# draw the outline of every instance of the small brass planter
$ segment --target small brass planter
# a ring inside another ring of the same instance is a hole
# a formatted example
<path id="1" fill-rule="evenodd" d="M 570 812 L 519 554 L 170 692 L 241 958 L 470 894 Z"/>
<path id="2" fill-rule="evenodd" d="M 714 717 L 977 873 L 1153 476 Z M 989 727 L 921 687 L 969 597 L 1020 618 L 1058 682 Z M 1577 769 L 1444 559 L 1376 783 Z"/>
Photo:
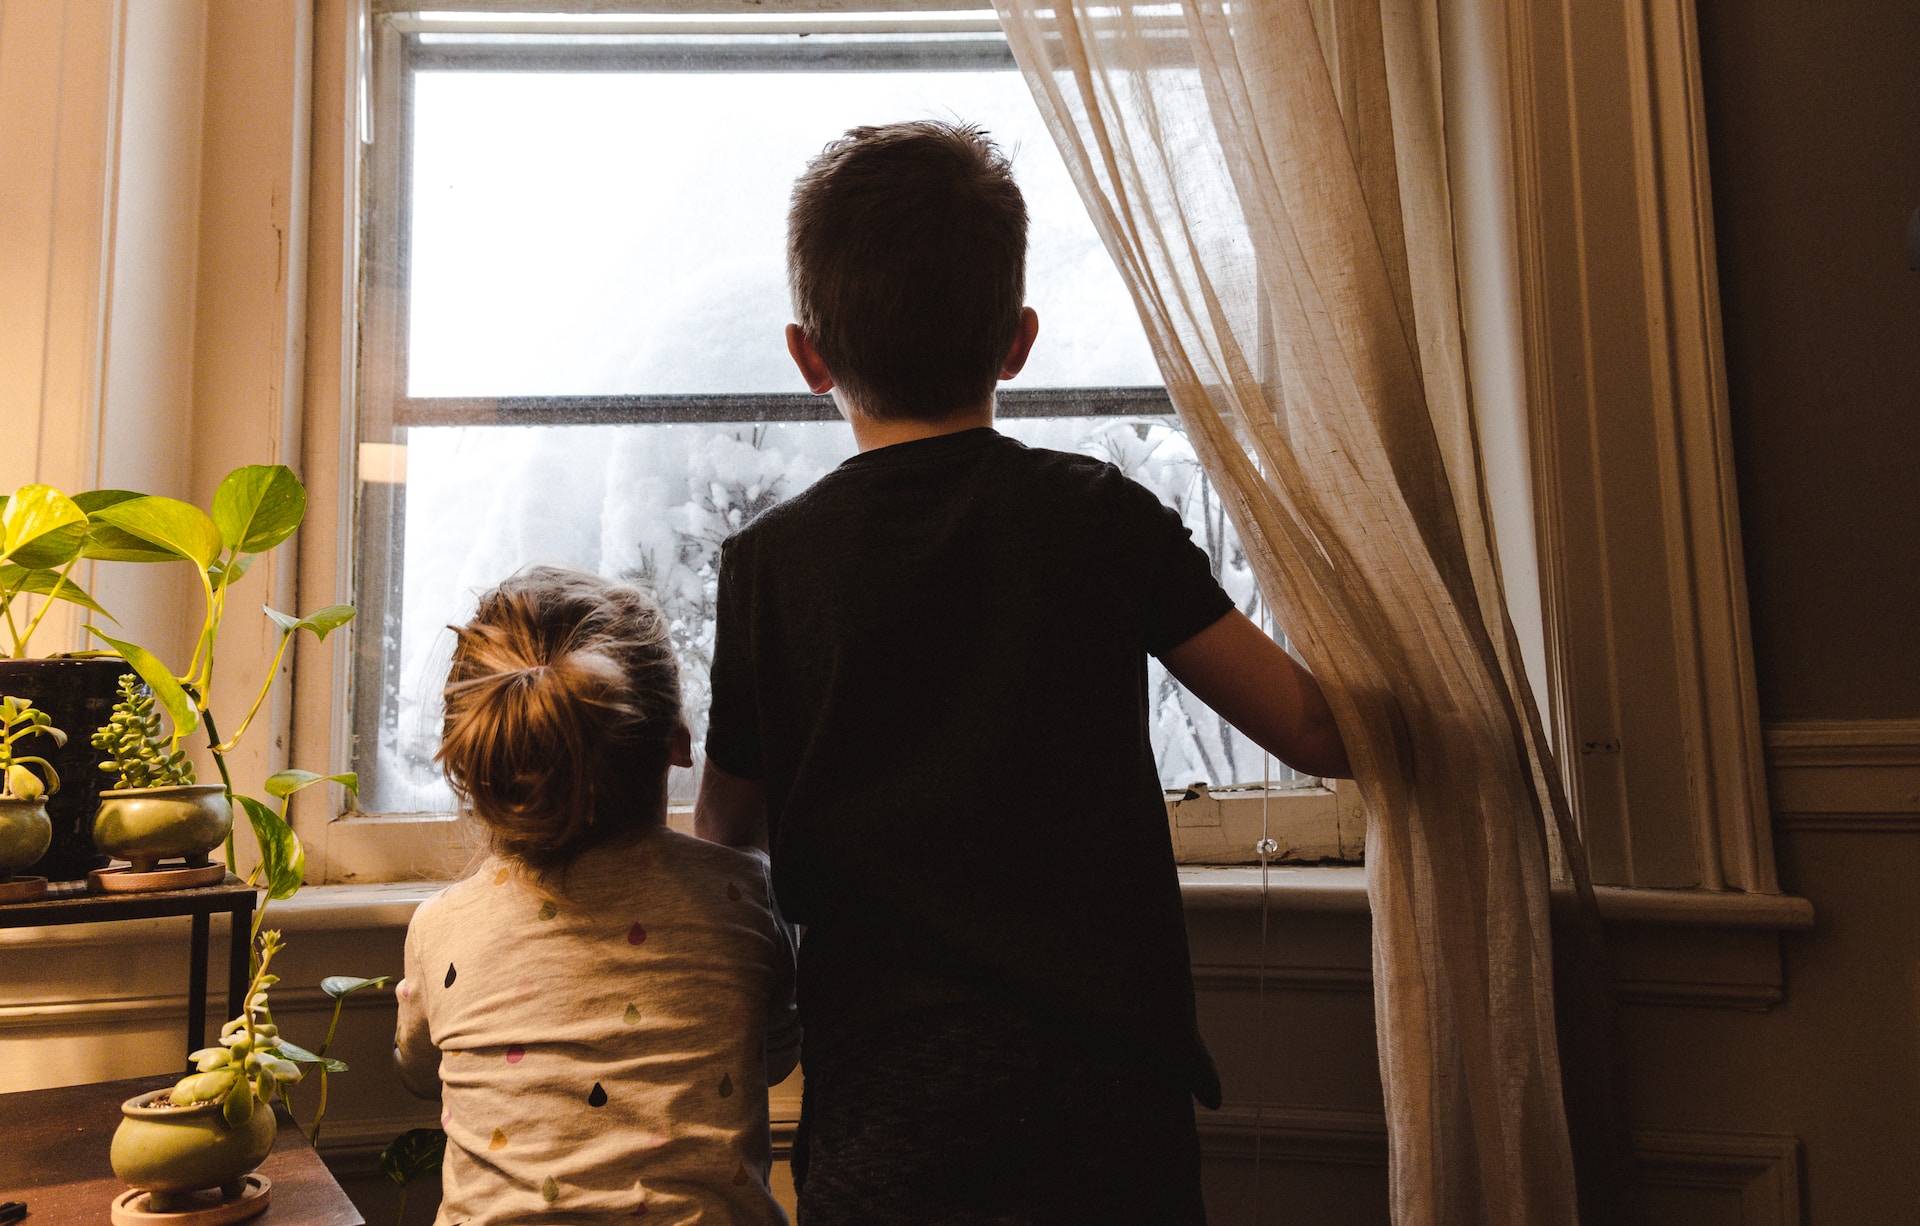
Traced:
<path id="1" fill-rule="evenodd" d="M 15 874 L 39 861 L 49 847 L 52 836 L 52 825 L 42 797 L 31 800 L 4 796 L 0 801 L 0 903 L 32 901 L 46 894 L 47 884 L 45 877 L 17 878 Z"/>
<path id="2" fill-rule="evenodd" d="M 96 849 L 112 857 L 130 862 L 135 873 L 153 872 L 163 859 L 180 858 L 191 868 L 206 865 L 209 851 L 223 843 L 232 828 L 232 810 L 220 784 L 197 784 L 171 787 L 103 790 L 92 833 Z"/>
<path id="3" fill-rule="evenodd" d="M 122 1103 L 123 1118 L 111 1141 L 110 1160 L 115 1174 L 128 1185 L 151 1193 L 149 1211 L 162 1212 L 187 1207 L 196 1191 L 219 1188 L 231 1199 L 242 1193 L 244 1177 L 267 1158 L 278 1132 L 275 1114 L 269 1106 L 256 1102 L 250 1119 L 237 1127 L 226 1124 L 219 1101 L 183 1107 L 153 1105 L 171 1092 L 164 1089 L 137 1096 Z"/>

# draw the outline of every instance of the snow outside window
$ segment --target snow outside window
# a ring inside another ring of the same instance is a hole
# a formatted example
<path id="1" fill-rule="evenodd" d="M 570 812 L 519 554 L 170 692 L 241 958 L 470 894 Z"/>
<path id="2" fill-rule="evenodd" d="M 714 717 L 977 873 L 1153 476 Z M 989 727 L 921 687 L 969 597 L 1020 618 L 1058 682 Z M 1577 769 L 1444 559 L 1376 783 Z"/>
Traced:
<path id="1" fill-rule="evenodd" d="M 927 116 L 981 123 L 1009 154 L 1033 216 L 1028 290 L 1043 327 L 1027 371 L 1004 390 L 1001 430 L 1030 444 L 1102 456 L 1179 510 L 1240 607 L 1258 620 L 1265 613 L 1243 551 L 1171 410 L 1130 300 L 1084 211 L 997 30 L 988 34 L 579 36 L 437 33 L 383 29 L 382 140 L 376 139 L 368 254 L 358 586 L 366 627 L 356 665 L 356 758 L 367 813 L 435 813 L 453 808 L 433 761 L 452 625 L 467 618 L 480 591 L 531 562 L 570 564 L 650 586 L 671 618 L 696 746 L 704 735 L 719 543 L 755 513 L 795 493 L 855 452 L 851 433 L 826 399 L 808 397 L 785 351 L 784 216 L 792 179 L 826 142 L 855 125 Z M 1167 787 L 1291 779 L 1154 664 L 1152 738 Z M 676 771 L 675 796 L 690 798 L 692 773 Z"/>

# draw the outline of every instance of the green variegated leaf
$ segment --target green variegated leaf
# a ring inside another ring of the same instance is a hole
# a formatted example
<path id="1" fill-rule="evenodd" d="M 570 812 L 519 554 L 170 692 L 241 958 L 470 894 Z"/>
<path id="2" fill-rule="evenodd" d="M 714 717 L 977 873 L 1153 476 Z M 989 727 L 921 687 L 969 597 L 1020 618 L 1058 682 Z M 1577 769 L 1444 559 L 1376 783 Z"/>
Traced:
<path id="1" fill-rule="evenodd" d="M 329 998 L 338 999 L 354 992 L 369 988 L 379 989 L 386 986 L 391 980 L 391 976 L 381 976 L 370 978 L 347 976 L 329 976 L 322 980 L 321 989 Z"/>
<path id="2" fill-rule="evenodd" d="M 62 566 L 77 556 L 87 532 L 88 516 L 73 500 L 51 486 L 35 484 L 22 487 L 11 496 L 0 511 L 0 562 L 10 561 L 28 570 L 53 569 Z"/>
<path id="3" fill-rule="evenodd" d="M 114 489 L 97 489 L 73 495 L 73 501 L 84 512 L 90 516 L 97 510 L 145 496 L 135 491 Z"/>
<path id="4" fill-rule="evenodd" d="M 270 795 L 280 798 L 291 796 L 316 783 L 327 781 L 339 783 L 357 794 L 357 773 L 352 772 L 323 776 L 313 772 L 297 769 L 288 769 L 275 773 L 266 780 L 264 786 Z"/>
<path id="5" fill-rule="evenodd" d="M 95 560 L 147 563 L 177 561 L 181 556 L 172 549 L 153 544 L 131 533 L 95 518 L 90 524 L 85 542 L 82 548 L 82 556 Z"/>
<path id="6" fill-rule="evenodd" d="M 403 1133 L 381 1151 L 379 1158 L 379 1169 L 392 1181 L 403 1186 L 415 1179 L 438 1171 L 441 1167 L 447 1139 L 446 1134 L 439 1128 L 417 1128 Z"/>
<path id="7" fill-rule="evenodd" d="M 229 586 L 239 581 L 250 569 L 256 558 L 252 555 L 243 555 L 229 562 L 216 561 L 207 571 L 209 581 L 216 587 Z"/>
<path id="8" fill-rule="evenodd" d="M 101 508 L 95 518 L 123 531 L 193 562 L 202 570 L 209 568 L 222 552 L 222 532 L 204 512 L 188 503 L 159 496 L 143 496 Z"/>
<path id="9" fill-rule="evenodd" d="M 324 1057 L 316 1054 L 285 1039 L 278 1039 L 277 1050 L 283 1058 L 298 1063 L 320 1065 L 329 1074 L 347 1072 L 349 1067 L 346 1063 L 331 1057 Z"/>
<path id="10" fill-rule="evenodd" d="M 55 570 L 27 570 L 10 562 L 0 564 L 0 593 L 27 593 L 50 597 L 78 605 L 113 620 L 110 614 L 98 604 L 76 583 L 69 579 L 65 579 Z"/>
<path id="11" fill-rule="evenodd" d="M 213 517 L 227 549 L 249 554 L 258 553 L 274 548 L 291 536 L 303 519 L 306 503 L 305 489 L 289 468 L 282 465 L 249 465 L 231 471 L 217 489 L 212 505 Z"/>
<path id="12" fill-rule="evenodd" d="M 199 726 L 200 716 L 197 707 L 176 678 L 159 659 L 138 645 L 114 639 L 88 624 L 87 629 L 118 652 L 150 688 L 173 722 L 175 738 L 183 737 Z"/>
<path id="13" fill-rule="evenodd" d="M 285 899 L 297 892 L 304 880 L 305 849 L 290 827 L 272 807 L 249 797 L 236 795 L 234 799 L 241 805 L 249 817 L 261 855 L 261 865 L 270 899 Z"/>
<path id="14" fill-rule="evenodd" d="M 352 620 L 356 612 L 353 606 L 337 603 L 315 611 L 303 617 L 296 618 L 263 605 L 264 612 L 285 634 L 292 634 L 301 629 L 311 630 L 322 642 L 330 632 Z"/>

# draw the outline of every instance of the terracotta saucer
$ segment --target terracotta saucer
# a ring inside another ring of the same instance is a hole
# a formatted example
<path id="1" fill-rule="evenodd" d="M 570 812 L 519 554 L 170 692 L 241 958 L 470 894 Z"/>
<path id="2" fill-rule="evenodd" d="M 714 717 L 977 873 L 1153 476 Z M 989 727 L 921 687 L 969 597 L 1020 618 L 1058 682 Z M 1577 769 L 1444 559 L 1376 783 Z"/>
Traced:
<path id="1" fill-rule="evenodd" d="M 45 896 L 48 889 L 48 880 L 43 877 L 16 877 L 0 883 L 0 904 L 6 904 L 35 901 Z"/>
<path id="2" fill-rule="evenodd" d="M 162 869 L 146 872 L 137 872 L 125 865 L 93 870 L 88 875 L 88 890 L 92 893 L 134 893 L 170 890 L 217 884 L 225 879 L 226 871 L 224 864 L 214 863 L 202 866 Z"/>
<path id="3" fill-rule="evenodd" d="M 115 1199 L 111 1208 L 112 1226 L 150 1226 L 164 1223 L 173 1226 L 221 1226 L 247 1220 L 265 1211 L 270 1203 L 271 1180 L 255 1171 L 241 1180 L 241 1189 L 237 1197 L 213 1200 L 179 1212 L 153 1212 L 147 1208 L 149 1192 L 142 1189 L 129 1189 Z"/>

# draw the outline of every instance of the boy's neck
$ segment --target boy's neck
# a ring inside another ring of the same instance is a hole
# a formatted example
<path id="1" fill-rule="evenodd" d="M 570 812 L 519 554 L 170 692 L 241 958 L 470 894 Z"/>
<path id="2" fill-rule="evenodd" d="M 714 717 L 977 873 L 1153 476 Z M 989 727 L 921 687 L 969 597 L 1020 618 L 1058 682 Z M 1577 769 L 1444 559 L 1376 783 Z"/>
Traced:
<path id="1" fill-rule="evenodd" d="M 909 419 L 874 419 L 844 401 L 836 390 L 834 397 L 852 427 L 858 450 L 865 452 L 901 443 L 965 431 L 993 425 L 995 404 L 991 397 L 979 406 L 958 411 L 936 421 Z"/>

